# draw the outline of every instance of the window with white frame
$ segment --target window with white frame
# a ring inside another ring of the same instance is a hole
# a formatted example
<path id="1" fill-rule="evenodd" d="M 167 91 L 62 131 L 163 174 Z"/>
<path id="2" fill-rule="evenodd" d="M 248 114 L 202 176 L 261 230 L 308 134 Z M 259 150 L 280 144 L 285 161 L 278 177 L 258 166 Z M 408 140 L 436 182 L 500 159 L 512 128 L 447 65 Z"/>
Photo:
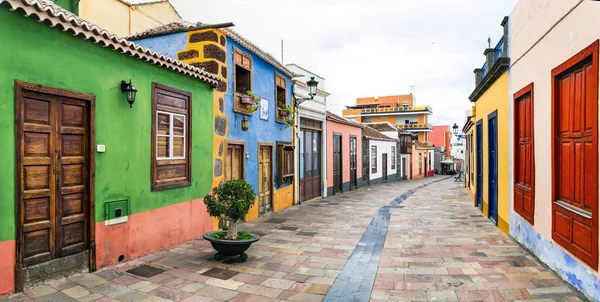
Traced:
<path id="1" fill-rule="evenodd" d="M 157 149 L 156 156 L 157 160 L 185 159 L 186 149 L 186 116 L 184 115 L 161 111 L 157 111 L 157 123 L 156 127 L 157 129 Z"/>

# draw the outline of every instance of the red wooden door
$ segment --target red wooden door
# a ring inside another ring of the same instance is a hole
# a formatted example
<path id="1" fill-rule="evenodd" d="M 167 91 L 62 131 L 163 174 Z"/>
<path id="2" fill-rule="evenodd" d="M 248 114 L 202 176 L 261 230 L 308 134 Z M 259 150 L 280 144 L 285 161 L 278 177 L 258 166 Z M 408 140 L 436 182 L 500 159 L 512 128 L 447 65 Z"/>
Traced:
<path id="1" fill-rule="evenodd" d="M 89 133 L 90 125 L 88 103 L 84 101 L 26 90 L 19 95 L 18 128 L 19 143 L 18 160 L 20 180 L 19 187 L 19 227 L 21 231 L 18 240 L 23 266 L 28 266 L 82 251 L 88 248 L 90 182 L 89 165 Z"/>
<path id="2" fill-rule="evenodd" d="M 515 211 L 532 224 L 534 224 L 534 148 L 533 109 L 532 86 L 530 85 L 515 95 L 515 172 L 515 197 L 514 205 Z"/>
<path id="3" fill-rule="evenodd" d="M 554 150 L 553 169 L 554 200 L 553 207 L 553 239 L 583 261 L 596 269 L 598 262 L 598 211 L 597 207 L 598 199 L 598 149 L 597 142 L 598 106 L 598 67 L 597 58 L 598 46 L 597 42 L 590 47 L 557 68 L 553 70 L 554 82 L 553 125 Z"/>

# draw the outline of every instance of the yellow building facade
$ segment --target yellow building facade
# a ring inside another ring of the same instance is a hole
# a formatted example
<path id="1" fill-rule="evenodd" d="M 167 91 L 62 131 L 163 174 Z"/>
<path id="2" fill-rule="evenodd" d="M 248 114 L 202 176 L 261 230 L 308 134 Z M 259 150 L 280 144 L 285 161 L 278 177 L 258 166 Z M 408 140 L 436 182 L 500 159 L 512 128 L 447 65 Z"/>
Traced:
<path id="1" fill-rule="evenodd" d="M 81 0 L 78 5 L 79 16 L 84 19 L 99 26 L 120 37 L 125 37 L 152 28 L 170 23 L 181 19 L 181 17 L 169 1 L 160 1 L 138 0 L 129 2 L 120 0 Z"/>
<path id="2" fill-rule="evenodd" d="M 474 103 L 473 122 L 472 130 L 473 134 L 470 144 L 473 151 L 473 180 L 470 184 L 473 191 L 475 206 L 479 207 L 484 215 L 494 222 L 503 233 L 509 234 L 510 218 L 510 192 L 509 135 L 509 114 L 510 94 L 508 70 L 510 62 L 506 45 L 508 41 L 508 18 L 504 18 L 502 25 L 504 29 L 504 35 L 494 48 L 487 48 L 484 52 L 486 60 L 482 68 L 474 69 L 476 86 L 469 98 Z"/>
<path id="3" fill-rule="evenodd" d="M 476 157 L 479 151 L 477 146 L 483 146 L 481 151 L 483 162 L 482 168 L 483 184 L 482 188 L 477 187 L 478 182 L 474 179 L 472 187 L 475 197 L 477 190 L 482 190 L 481 194 L 482 198 L 482 211 L 485 216 L 490 216 L 490 188 L 489 184 L 491 175 L 489 166 L 490 156 L 490 152 L 488 148 L 490 145 L 490 126 L 488 122 L 490 114 L 496 113 L 497 121 L 497 196 L 498 219 L 497 222 L 498 226 L 504 233 L 508 234 L 509 230 L 510 211 L 509 206 L 509 135 L 508 131 L 509 127 L 509 92 L 508 73 L 506 70 L 475 103 L 476 111 L 473 129 L 477 129 L 478 126 L 482 127 L 482 141 L 479 145 L 477 141 L 478 135 L 473 135 L 473 142 Z M 478 165 L 477 160 L 474 160 L 475 179 L 477 177 Z"/>

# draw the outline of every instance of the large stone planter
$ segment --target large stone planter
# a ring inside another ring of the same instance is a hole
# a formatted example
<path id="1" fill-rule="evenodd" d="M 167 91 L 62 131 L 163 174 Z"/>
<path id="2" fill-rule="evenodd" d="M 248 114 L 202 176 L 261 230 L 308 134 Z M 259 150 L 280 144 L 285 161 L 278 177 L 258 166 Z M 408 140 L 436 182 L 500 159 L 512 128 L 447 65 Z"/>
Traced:
<path id="1" fill-rule="evenodd" d="M 204 239 L 210 242 L 212 246 L 217 252 L 214 256 L 215 260 L 223 260 L 225 256 L 230 257 L 239 255 L 240 260 L 246 261 L 248 257 L 245 251 L 250 247 L 252 243 L 257 242 L 261 237 L 253 233 L 254 237 L 248 240 L 223 240 L 212 238 L 211 235 L 216 232 L 208 232 L 203 235 Z"/>

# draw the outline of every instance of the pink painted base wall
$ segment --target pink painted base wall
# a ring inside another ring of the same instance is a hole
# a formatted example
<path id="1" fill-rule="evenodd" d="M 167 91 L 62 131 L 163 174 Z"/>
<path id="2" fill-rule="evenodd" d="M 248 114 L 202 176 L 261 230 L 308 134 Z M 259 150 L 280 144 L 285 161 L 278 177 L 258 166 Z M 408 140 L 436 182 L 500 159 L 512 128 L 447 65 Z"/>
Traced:
<path id="1" fill-rule="evenodd" d="M 350 143 L 350 135 L 356 136 L 357 140 L 357 179 L 362 178 L 362 129 L 360 128 L 336 123 L 331 121 L 327 121 L 327 178 L 327 186 L 332 188 L 333 184 L 333 143 L 334 133 L 338 133 L 342 134 L 342 182 L 346 183 L 350 181 L 350 153 L 349 149 Z"/>
<path id="2" fill-rule="evenodd" d="M 16 252 L 16 240 L 10 240 L 8 241 L 0 242 L 0 295 L 8 294 L 14 292 L 14 271 Z"/>
<path id="3" fill-rule="evenodd" d="M 106 227 L 104 222 L 96 223 L 96 260 L 98 269 L 117 264 L 119 257 L 123 254 L 125 262 L 159 250 L 171 247 L 201 237 L 203 233 L 213 230 L 213 219 L 208 214 L 202 199 L 198 199 L 129 216 L 128 222 Z"/>

